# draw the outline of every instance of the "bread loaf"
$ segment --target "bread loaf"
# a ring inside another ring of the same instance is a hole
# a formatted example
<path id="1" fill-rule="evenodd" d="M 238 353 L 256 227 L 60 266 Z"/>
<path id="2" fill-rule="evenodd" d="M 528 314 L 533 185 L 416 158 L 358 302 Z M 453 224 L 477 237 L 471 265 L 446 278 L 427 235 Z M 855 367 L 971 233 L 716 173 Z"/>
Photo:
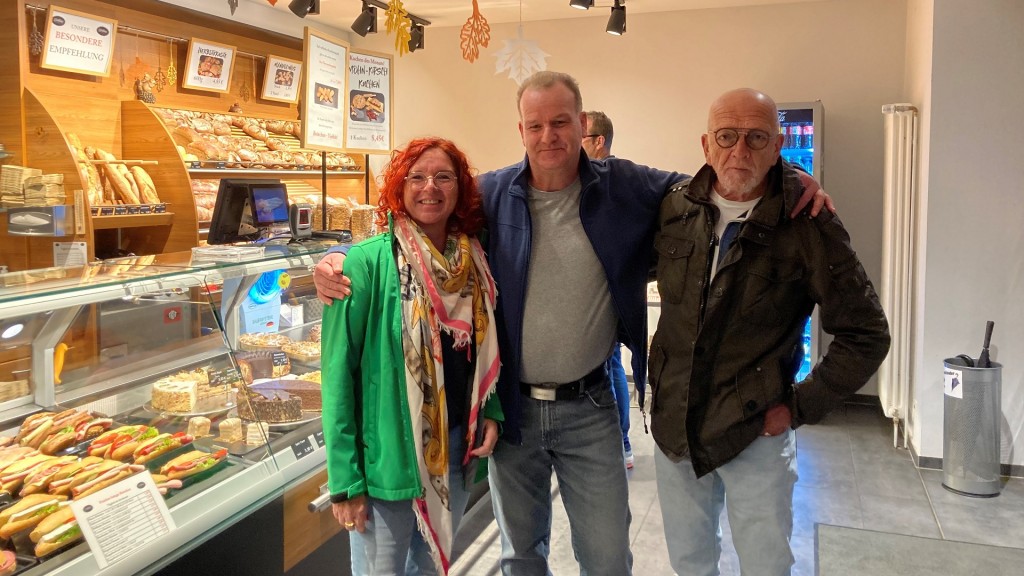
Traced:
<path id="1" fill-rule="evenodd" d="M 155 185 L 149 174 L 140 166 L 133 166 L 130 171 L 139 189 L 139 196 L 143 203 L 152 204 L 160 203 L 160 199 L 156 191 Z"/>
<path id="2" fill-rule="evenodd" d="M 172 133 L 172 137 L 176 144 L 186 146 L 191 143 L 201 139 L 200 134 L 192 128 L 187 126 L 177 126 Z"/>
<path id="3" fill-rule="evenodd" d="M 205 133 L 214 133 L 214 127 L 212 123 L 202 118 L 193 118 L 191 124 L 192 128 L 197 132 L 202 134 Z"/>
<path id="4" fill-rule="evenodd" d="M 134 181 L 125 176 L 127 169 L 123 164 L 104 164 L 103 167 L 107 180 L 117 199 L 126 204 L 138 204 L 140 203 L 137 191 L 133 189 Z M 98 148 L 95 153 L 98 160 L 115 161 L 117 157 Z"/>

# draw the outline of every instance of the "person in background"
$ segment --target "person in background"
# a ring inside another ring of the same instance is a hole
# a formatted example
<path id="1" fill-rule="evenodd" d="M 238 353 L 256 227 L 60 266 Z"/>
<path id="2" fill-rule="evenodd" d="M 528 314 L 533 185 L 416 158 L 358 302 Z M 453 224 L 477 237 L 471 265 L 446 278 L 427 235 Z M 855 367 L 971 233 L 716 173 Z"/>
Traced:
<path id="1" fill-rule="evenodd" d="M 517 93 L 519 131 L 527 156 L 522 162 L 479 176 L 488 224 L 487 252 L 502 295 L 498 308 L 502 369 L 499 392 L 505 419 L 501 437 L 490 459 L 490 489 L 502 542 L 500 569 L 505 576 L 547 574 L 552 520 L 551 477 L 554 472 L 569 519 L 575 557 L 587 576 L 628 576 L 632 570 L 629 536 L 628 488 L 625 468 L 621 464 L 621 431 L 605 365 L 616 341 L 630 348 L 638 396 L 642 407 L 646 372 L 646 283 L 653 257 L 653 238 L 659 207 L 670 186 L 684 177 L 617 158 L 593 162 L 582 153 L 581 144 L 586 122 L 579 85 L 569 74 L 542 70 L 523 81 Z M 340 250 L 329 252 L 313 270 L 319 297 L 326 302 L 356 291 L 342 274 L 345 259 Z M 803 204 L 793 207 L 796 215 L 813 196 L 815 214 L 827 199 L 810 177 Z"/>
<path id="2" fill-rule="evenodd" d="M 469 497 L 463 482 L 477 480 L 466 467 L 491 454 L 498 437 L 498 422 L 504 419 L 495 389 L 500 365 L 494 308 L 497 289 L 477 237 L 484 221 L 480 194 L 466 157 L 452 142 L 438 138 L 419 138 L 394 153 L 384 172 L 376 218 L 378 226 L 388 226 L 389 231 L 351 247 L 345 269 L 356 293 L 326 310 L 323 319 L 323 424 L 327 449 L 328 477 L 334 516 L 351 533 L 353 574 L 374 575 L 406 573 L 427 574 L 447 574 L 453 539 Z"/>
<path id="3" fill-rule="evenodd" d="M 621 345 L 617 342 L 609 359 L 608 370 L 612 389 L 618 409 L 619 420 L 622 434 L 625 467 L 632 470 L 635 461 L 628 434 L 630 426 L 630 399 L 628 383 L 621 358 Z M 612 123 L 606 114 L 600 111 L 587 111 L 586 116 L 587 121 L 585 132 L 582 141 L 582 147 L 588 158 L 595 160 L 602 160 L 608 158 L 612 158 L 611 149 L 614 132 Z"/>
<path id="4" fill-rule="evenodd" d="M 721 549 L 720 514 L 727 498 L 730 524 L 743 575 L 777 576 L 791 574 L 792 491 L 797 478 L 795 427 L 814 423 L 863 386 L 887 354 L 890 341 L 887 322 L 877 296 L 838 217 L 825 210 L 813 218 L 790 218 L 802 190 L 799 174 L 779 160 L 782 143 L 775 101 L 759 91 L 740 89 L 724 93 L 711 105 L 706 132 L 701 138 L 707 164 L 690 179 L 674 186 L 662 203 L 656 240 L 658 284 L 662 299 L 660 320 L 651 345 L 652 432 L 657 445 L 655 456 L 657 484 L 671 566 L 677 574 L 716 576 Z M 797 384 L 793 381 L 802 359 L 802 328 L 817 303 L 823 328 L 835 338 L 809 377 Z"/>

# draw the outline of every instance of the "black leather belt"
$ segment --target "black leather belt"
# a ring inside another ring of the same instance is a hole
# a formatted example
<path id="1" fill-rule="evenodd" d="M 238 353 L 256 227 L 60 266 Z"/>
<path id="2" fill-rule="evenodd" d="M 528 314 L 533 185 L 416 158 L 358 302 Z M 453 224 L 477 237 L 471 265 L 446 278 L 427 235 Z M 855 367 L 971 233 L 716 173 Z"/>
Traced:
<path id="1" fill-rule="evenodd" d="M 607 376 L 606 365 L 603 363 L 580 379 L 566 383 L 547 383 L 535 384 L 521 383 L 521 393 L 535 399 L 549 401 L 578 399 L 584 395 L 587 389 L 606 380 Z"/>

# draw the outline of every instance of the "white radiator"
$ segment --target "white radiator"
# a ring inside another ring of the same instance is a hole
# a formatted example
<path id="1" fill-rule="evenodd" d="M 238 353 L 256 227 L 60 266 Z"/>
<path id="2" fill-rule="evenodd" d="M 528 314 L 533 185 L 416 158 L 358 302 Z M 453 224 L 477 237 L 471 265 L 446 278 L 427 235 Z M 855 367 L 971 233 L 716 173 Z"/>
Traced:
<path id="1" fill-rule="evenodd" d="M 884 148 L 884 208 L 883 249 L 880 297 L 888 318 L 892 340 L 891 351 L 878 372 L 879 396 L 885 415 L 893 420 L 893 444 L 900 447 L 900 429 L 902 424 L 902 445 L 906 448 L 909 431 L 909 404 L 912 360 L 914 277 L 918 208 L 916 184 L 917 152 L 917 108 L 910 104 L 891 104 L 883 106 L 885 143 Z"/>

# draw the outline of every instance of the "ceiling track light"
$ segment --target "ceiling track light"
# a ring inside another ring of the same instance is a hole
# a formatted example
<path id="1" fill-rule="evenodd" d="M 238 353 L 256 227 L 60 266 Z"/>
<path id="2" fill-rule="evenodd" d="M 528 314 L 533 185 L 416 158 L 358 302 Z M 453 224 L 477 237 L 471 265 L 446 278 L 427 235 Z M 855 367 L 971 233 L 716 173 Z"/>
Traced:
<path id="1" fill-rule="evenodd" d="M 613 35 L 620 36 L 626 32 L 626 9 L 620 0 L 615 0 L 614 6 L 611 8 L 611 12 L 606 29 L 606 32 Z"/>
<path id="2" fill-rule="evenodd" d="M 570 0 L 570 6 L 577 9 L 586 10 L 594 6 L 594 0 Z"/>
<path id="3" fill-rule="evenodd" d="M 291 0 L 288 7 L 290 11 L 300 18 L 305 18 L 306 15 L 320 15 L 320 0 Z"/>
<path id="4" fill-rule="evenodd" d="M 408 48 L 410 52 L 413 52 L 424 47 L 424 35 L 425 29 L 423 25 L 417 23 L 413 23 L 410 32 L 410 38 L 408 42 Z"/>
<path id="5" fill-rule="evenodd" d="M 364 37 L 369 33 L 377 33 L 377 8 L 364 1 L 362 5 L 362 11 L 351 25 L 351 29 L 360 36 Z"/>

